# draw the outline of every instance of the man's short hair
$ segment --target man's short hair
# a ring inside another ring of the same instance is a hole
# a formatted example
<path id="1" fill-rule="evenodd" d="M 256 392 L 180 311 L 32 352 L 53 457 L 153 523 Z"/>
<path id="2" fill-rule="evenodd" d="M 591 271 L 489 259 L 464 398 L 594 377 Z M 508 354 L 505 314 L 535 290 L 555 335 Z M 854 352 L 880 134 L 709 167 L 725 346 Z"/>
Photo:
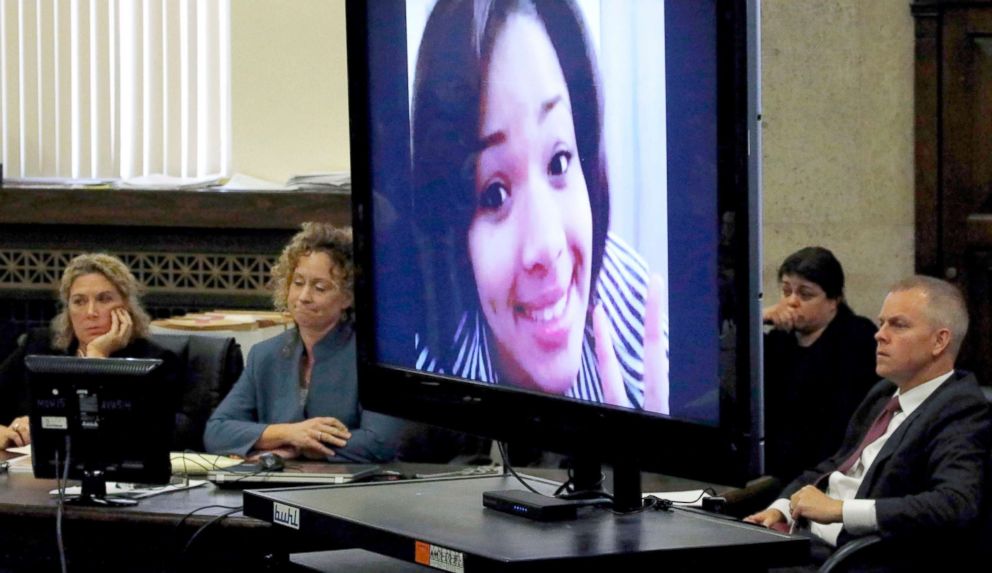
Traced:
<path id="1" fill-rule="evenodd" d="M 961 347 L 969 326 L 969 319 L 966 302 L 960 290 L 954 285 L 946 281 L 932 277 L 920 275 L 915 275 L 899 281 L 890 288 L 889 293 L 920 289 L 925 293 L 928 302 L 923 309 L 924 313 L 932 325 L 941 328 L 948 328 L 952 335 L 949 347 L 952 355 L 956 356 Z"/>

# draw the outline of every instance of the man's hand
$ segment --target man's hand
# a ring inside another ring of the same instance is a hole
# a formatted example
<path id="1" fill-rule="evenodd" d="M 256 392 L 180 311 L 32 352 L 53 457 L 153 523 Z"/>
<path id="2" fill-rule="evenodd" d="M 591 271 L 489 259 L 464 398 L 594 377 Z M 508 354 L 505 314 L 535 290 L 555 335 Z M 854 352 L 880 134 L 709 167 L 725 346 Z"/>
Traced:
<path id="1" fill-rule="evenodd" d="M 762 310 L 762 320 L 764 324 L 772 325 L 777 330 L 789 332 L 793 330 L 796 317 L 795 310 L 783 302 L 780 302 L 772 306 Z"/>
<path id="2" fill-rule="evenodd" d="M 93 358 L 106 358 L 126 346 L 130 342 L 133 323 L 130 314 L 125 308 L 120 307 L 111 310 L 111 327 L 107 332 L 93 340 L 86 346 L 86 356 Z"/>
<path id="3" fill-rule="evenodd" d="M 786 523 L 786 516 L 778 509 L 770 508 L 746 517 L 742 520 L 748 523 L 761 525 L 767 528 L 771 528 L 778 523 Z"/>
<path id="4" fill-rule="evenodd" d="M 843 522 L 843 504 L 841 500 L 829 497 L 824 492 L 813 486 L 807 485 L 795 493 L 790 499 L 790 507 L 793 519 L 803 518 L 823 524 Z"/>

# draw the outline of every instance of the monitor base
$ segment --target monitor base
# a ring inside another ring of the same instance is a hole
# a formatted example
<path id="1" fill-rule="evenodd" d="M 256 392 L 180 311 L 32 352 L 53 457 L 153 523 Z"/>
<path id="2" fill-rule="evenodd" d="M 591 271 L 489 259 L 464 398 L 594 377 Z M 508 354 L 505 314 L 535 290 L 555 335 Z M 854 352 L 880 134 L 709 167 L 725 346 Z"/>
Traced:
<path id="1" fill-rule="evenodd" d="M 138 505 L 138 500 L 107 497 L 106 492 L 106 477 L 103 471 L 97 470 L 85 470 L 81 482 L 81 493 L 77 496 L 65 497 L 63 502 L 67 505 L 97 507 L 128 507 Z"/>

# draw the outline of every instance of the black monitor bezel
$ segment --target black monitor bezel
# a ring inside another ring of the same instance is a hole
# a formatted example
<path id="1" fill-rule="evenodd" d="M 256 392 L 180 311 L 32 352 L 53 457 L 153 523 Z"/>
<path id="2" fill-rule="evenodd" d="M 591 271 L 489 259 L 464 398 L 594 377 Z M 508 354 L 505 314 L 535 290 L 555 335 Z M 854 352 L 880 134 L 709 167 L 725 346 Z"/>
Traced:
<path id="1" fill-rule="evenodd" d="M 757 12 L 751 0 L 725 0 L 718 3 L 718 84 L 734 86 L 718 99 L 718 189 L 721 211 L 735 210 L 738 227 L 746 227 L 733 247 L 736 299 L 743 302 L 735 310 L 736 330 L 736 387 L 730 391 L 741 399 L 722 401 L 718 426 L 665 417 L 657 417 L 608 406 L 588 404 L 532 392 L 511 389 L 377 363 L 372 245 L 374 208 L 369 135 L 376 133 L 370 111 L 368 35 L 373 26 L 368 9 L 376 3 L 349 0 L 347 7 L 347 32 L 355 257 L 358 268 L 355 287 L 356 325 L 360 401 L 364 408 L 510 442 L 522 442 L 569 455 L 592 456 L 606 463 L 634 463 L 643 469 L 731 485 L 740 484 L 760 474 L 761 397 L 760 382 L 760 321 L 758 269 L 758 195 L 749 139 L 756 120 L 756 98 L 751 87 L 757 72 L 752 48 Z"/>
<path id="2" fill-rule="evenodd" d="M 173 412 L 172 395 L 163 376 L 162 360 L 149 358 L 116 358 L 96 359 L 55 355 L 27 355 L 25 359 L 31 405 L 29 415 L 32 440 L 32 463 L 35 477 L 52 479 L 64 477 L 67 437 L 69 441 L 70 464 L 67 478 L 83 480 L 88 472 L 101 472 L 104 480 L 148 484 L 167 484 L 171 477 L 170 450 L 175 421 Z M 121 424 L 113 420 L 108 428 L 85 430 L 81 427 L 77 393 L 81 390 L 103 394 L 108 390 L 112 395 L 132 400 L 139 415 L 127 417 L 141 422 L 129 425 L 127 434 L 119 432 Z M 66 428 L 44 427 L 41 416 L 60 412 L 66 417 Z M 67 399 L 63 407 L 43 406 L 39 401 L 49 399 L 55 392 Z M 123 451 L 127 457 L 119 460 L 115 454 Z M 57 473 L 55 459 L 57 451 L 60 466 Z"/>

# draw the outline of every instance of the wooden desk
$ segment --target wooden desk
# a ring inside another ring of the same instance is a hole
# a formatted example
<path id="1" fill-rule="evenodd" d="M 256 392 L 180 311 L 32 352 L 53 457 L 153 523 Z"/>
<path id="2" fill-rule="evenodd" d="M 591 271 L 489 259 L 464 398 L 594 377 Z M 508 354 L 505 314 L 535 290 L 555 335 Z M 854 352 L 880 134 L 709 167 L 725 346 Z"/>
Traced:
<path id="1" fill-rule="evenodd" d="M 183 548 L 193 534 L 215 516 L 228 510 L 221 508 L 209 508 L 196 513 L 180 523 L 189 512 L 209 505 L 242 506 L 242 491 L 221 490 L 209 483 L 203 487 L 145 498 L 137 506 L 126 508 L 66 507 L 62 524 L 66 555 L 70 571 L 197 571 L 209 568 L 213 571 L 256 571 L 267 561 L 284 561 L 289 553 L 317 549 L 298 536 L 289 536 L 265 522 L 235 514 L 212 525 L 199 536 L 188 554 L 182 555 Z M 30 473 L 0 474 L 0 571 L 58 571 L 59 558 L 56 540 L 56 502 L 48 493 L 55 488 L 55 481 L 35 479 Z"/>
<path id="2" fill-rule="evenodd" d="M 289 562 L 289 554 L 347 548 L 322 534 L 316 539 L 289 533 L 283 528 L 237 513 L 212 525 L 199 537 L 186 556 L 182 556 L 183 548 L 193 534 L 212 519 L 228 510 L 213 505 L 236 507 L 242 505 L 242 490 L 224 489 L 208 484 L 202 487 L 158 495 L 140 500 L 138 506 L 122 508 L 67 507 L 63 519 L 63 536 L 70 571 L 212 571 L 256 571 L 265 566 L 277 567 Z M 56 540 L 57 501 L 48 493 L 57 486 L 54 480 L 35 479 L 30 472 L 0 473 L 0 571 L 58 571 L 59 558 Z M 452 470 L 450 466 L 431 464 L 391 464 L 386 467 L 407 473 L 433 473 Z M 11 459 L 18 455 L 0 451 L 0 461 Z M 185 519 L 187 514 L 200 508 L 204 509 Z"/>

